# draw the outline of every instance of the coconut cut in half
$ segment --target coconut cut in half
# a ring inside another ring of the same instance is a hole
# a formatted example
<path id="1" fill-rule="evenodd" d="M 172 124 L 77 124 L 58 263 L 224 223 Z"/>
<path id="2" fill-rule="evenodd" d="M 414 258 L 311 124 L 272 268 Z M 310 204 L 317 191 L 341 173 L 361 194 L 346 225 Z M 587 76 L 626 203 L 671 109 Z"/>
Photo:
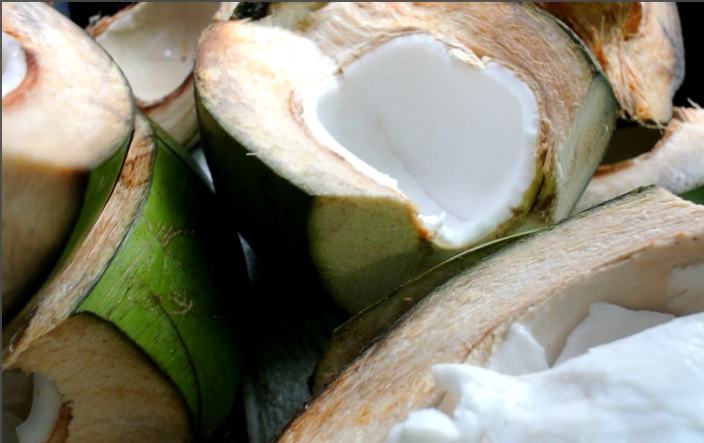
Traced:
<path id="1" fill-rule="evenodd" d="M 23 300 L 37 289 L 55 263 L 82 210 L 95 213 L 102 208 L 115 182 L 133 131 L 134 106 L 127 82 L 109 56 L 79 28 L 53 8 L 43 3 L 23 3 L 3 2 L 2 9 L 2 271 L 2 304 L 3 322 L 19 308 Z"/>
<path id="2" fill-rule="evenodd" d="M 675 108 L 674 117 L 663 131 L 662 137 L 651 149 L 631 159 L 600 166 L 575 207 L 575 213 L 603 202 L 641 186 L 657 185 L 673 193 L 681 195 L 704 186 L 704 110 L 698 108 Z M 631 132 L 631 137 L 623 140 L 623 144 L 636 144 L 641 140 L 647 144 L 647 138 L 640 139 Z M 655 130 L 641 127 L 636 127 L 625 130 L 651 132 Z M 626 151 L 620 147 L 612 145 L 609 150 Z M 615 143 L 620 131 L 619 128 L 614 137 Z"/>
<path id="3" fill-rule="evenodd" d="M 444 389 L 434 388 L 432 365 L 455 363 L 493 368 L 502 373 L 518 373 L 510 365 L 530 367 L 526 351 L 540 346 L 544 364 L 553 365 L 564 348 L 568 336 L 598 302 L 607 302 L 631 310 L 644 310 L 681 316 L 704 311 L 704 271 L 704 207 L 685 201 L 658 187 L 648 187 L 611 201 L 505 248 L 434 290 L 411 310 L 397 325 L 373 344 L 295 418 L 282 433 L 277 442 L 385 442 L 395 424 L 405 421 L 411 411 L 438 406 L 451 414 L 454 399 L 444 396 Z M 517 330 L 525 332 L 523 342 L 514 339 Z M 504 428 L 521 427 L 522 423 L 505 422 Z M 570 380 L 566 379 L 565 396 L 571 393 Z M 480 398 L 475 405 L 480 409 L 485 405 Z M 545 430 L 555 423 L 541 422 Z M 692 346 L 702 346 L 700 339 Z"/>
<path id="4" fill-rule="evenodd" d="M 206 157 L 219 193 L 241 216 L 238 222 L 245 239 L 264 257 L 286 257 L 288 263 L 312 262 L 333 298 L 348 312 L 356 312 L 429 267 L 473 245 L 533 226 L 547 225 L 568 215 L 600 161 L 616 122 L 616 103 L 607 80 L 576 38 L 545 12 L 520 4 L 371 3 L 331 3 L 293 21 L 291 29 L 273 25 L 271 18 L 217 23 L 203 33 L 197 50 L 195 72 L 197 103 Z"/>
<path id="5" fill-rule="evenodd" d="M 172 136 L 179 143 L 189 148 L 197 144 L 200 137 L 195 111 L 192 70 L 196 43 L 201 31 L 213 21 L 229 19 L 237 2 L 139 2 L 123 9 L 115 15 L 103 17 L 89 27 L 88 31 L 103 48 L 110 54 L 120 67 L 129 81 L 138 107 Z"/>
<path id="6" fill-rule="evenodd" d="M 243 284 L 244 266 L 239 241 L 220 237 L 214 245 L 212 193 L 192 169 L 187 153 L 170 144 L 168 137 L 141 114 L 137 117 L 134 137 L 114 191 L 88 235 L 66 257 L 62 265 L 18 316 L 3 331 L 3 415 L 24 423 L 15 428 L 20 442 L 184 442 L 205 439 L 223 425 L 237 392 L 241 364 L 237 337 L 232 327 L 231 314 L 220 297 L 215 269 L 223 265 L 228 271 L 232 287 Z M 35 389 L 34 402 L 25 394 L 33 382 Z M 51 435 L 58 432 L 69 437 L 53 441 Z"/>
<path id="7" fill-rule="evenodd" d="M 672 2 L 573 2 L 541 2 L 536 4 L 562 20 L 582 38 L 601 65 L 612 85 L 622 111 L 622 117 L 629 118 L 642 122 L 652 121 L 667 125 L 672 116 L 672 100 L 684 77 L 685 71 L 683 38 L 676 4 Z"/>

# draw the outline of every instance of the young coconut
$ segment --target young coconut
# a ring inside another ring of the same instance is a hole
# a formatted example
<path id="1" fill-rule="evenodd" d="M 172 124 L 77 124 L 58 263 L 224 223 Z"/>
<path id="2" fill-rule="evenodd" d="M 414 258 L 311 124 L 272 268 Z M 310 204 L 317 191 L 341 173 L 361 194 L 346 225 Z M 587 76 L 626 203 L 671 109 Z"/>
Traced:
<path id="1" fill-rule="evenodd" d="M 692 386 L 700 386 L 704 371 L 701 315 L 684 320 L 691 325 L 683 337 L 688 344 L 681 348 L 683 336 L 654 333 L 624 350 L 640 368 L 622 371 L 629 364 L 615 352 L 589 354 L 597 357 L 579 360 L 582 367 L 568 366 L 517 379 L 500 374 L 523 374 L 543 370 L 585 351 L 591 345 L 604 343 L 674 318 L 704 311 L 704 207 L 679 199 L 661 188 L 650 187 L 613 200 L 507 247 L 433 291 L 414 307 L 395 327 L 371 346 L 296 417 L 283 432 L 277 442 L 396 442 L 401 437 L 415 436 L 415 441 L 480 441 L 482 435 L 494 443 L 510 441 L 544 441 L 562 432 L 563 441 L 577 440 L 585 424 L 591 424 L 590 441 L 613 441 L 617 438 L 598 440 L 599 431 L 618 429 L 619 420 L 670 412 L 686 421 L 674 423 L 700 423 L 704 414 L 701 398 L 694 400 Z M 576 402 L 586 401 L 591 419 L 572 429 L 558 412 L 551 415 L 542 400 L 549 399 L 556 410 L 565 407 L 571 417 L 585 417 L 556 397 L 556 388 Z M 632 390 L 614 394 L 613 388 L 623 382 L 640 389 L 651 376 L 667 384 L 654 383 L 643 392 L 657 392 L 659 396 L 642 402 L 633 398 Z M 587 391 L 613 405 L 620 394 L 625 402 L 615 406 L 613 416 L 584 399 Z M 618 441 L 642 441 L 643 421 L 636 427 L 624 426 Z M 604 389 L 592 390 L 580 384 L 581 375 L 592 377 L 594 368 L 603 368 L 602 377 L 594 381 Z M 500 429 L 516 430 L 511 439 L 498 438 L 492 417 L 502 417 Z M 534 395 L 519 398 L 518 392 L 503 392 L 496 381 Z M 415 417 L 418 408 L 440 407 L 446 414 L 425 412 Z M 673 432 L 673 421 L 667 418 L 656 423 L 668 432 Z M 601 328 L 589 327 L 595 318 L 576 328 L 589 315 L 602 321 Z M 530 437 L 522 430 L 534 423 L 542 428 Z M 674 399 L 688 406 L 674 407 L 667 390 L 672 388 Z M 671 441 L 672 434 L 659 432 L 660 441 Z M 456 389 L 474 380 L 474 390 Z M 443 385 L 434 389 L 433 370 Z M 443 394 L 446 389 L 461 394 L 461 398 Z M 409 417 L 409 422 L 392 432 L 394 426 Z M 619 308 L 660 313 L 629 313 Z M 690 368 L 678 365 L 677 361 L 692 361 Z M 523 409 L 524 403 L 536 408 L 530 414 Z M 644 406 L 634 414 L 633 403 Z M 460 366 L 432 366 L 459 362 Z M 465 416 L 464 427 L 454 426 Z M 554 379 L 557 372 L 563 375 L 562 382 Z M 692 427 L 677 429 L 691 434 Z M 496 388 L 498 399 L 487 387 Z"/>
<path id="2" fill-rule="evenodd" d="M 171 135 L 179 143 L 189 148 L 197 144 L 200 136 L 195 111 L 192 70 L 196 42 L 202 30 L 214 20 L 227 20 L 238 3 L 234 2 L 177 3 L 173 2 L 139 2 L 125 8 L 113 16 L 103 17 L 89 27 L 88 31 L 96 40 L 115 60 L 122 69 L 130 84 L 139 108 Z"/>
<path id="3" fill-rule="evenodd" d="M 676 3 L 670 2 L 601 2 L 540 2 L 535 4 L 553 14 L 563 21 L 581 37 L 600 63 L 612 85 L 622 111 L 622 117 L 636 120 L 640 122 L 651 121 L 667 124 L 672 116 L 672 100 L 684 77 L 685 71 L 683 40 Z"/>
<path id="4" fill-rule="evenodd" d="M 262 256 L 285 257 L 286 263 L 311 262 L 334 299 L 352 314 L 395 289 L 398 285 L 460 251 L 507 234 L 551 223 L 568 215 L 600 161 L 616 122 L 616 104 L 610 86 L 577 38 L 546 13 L 524 4 L 464 3 L 331 3 L 293 21 L 293 30 L 271 25 L 269 17 L 259 21 L 245 20 L 216 23 L 205 31 L 199 42 L 195 70 L 197 106 L 204 139 L 204 150 L 218 191 L 240 214 L 240 232 Z"/>
<path id="5" fill-rule="evenodd" d="M 704 186 L 704 110 L 698 108 L 675 108 L 675 116 L 665 129 L 662 137 L 651 150 L 636 157 L 613 164 L 600 166 L 575 207 L 575 213 L 630 191 L 640 186 L 657 185 L 675 194 L 684 194 L 697 188 Z M 614 148 L 619 151 L 619 147 Z"/>
<path id="6" fill-rule="evenodd" d="M 212 193 L 194 172 L 186 153 L 181 153 L 140 113 L 128 155 L 110 199 L 85 239 L 65 255 L 62 265 L 19 315 L 3 331 L 3 406 L 3 416 L 13 414 L 15 423 L 27 420 L 17 428 L 18 442 L 184 442 L 204 439 L 223 424 L 237 393 L 240 363 L 237 339 L 217 293 L 214 271 L 208 260 L 215 258 L 221 266 L 237 265 L 245 271 L 238 239 L 218 238 L 218 250 L 207 248 L 212 242 Z M 17 379 L 33 372 L 34 402 L 23 396 L 32 380 L 25 376 L 22 384 Z M 12 384 L 6 385 L 6 371 L 20 370 Z M 228 269 L 231 282 L 238 285 L 242 276 Z M 6 396 L 15 396 L 15 401 L 5 401 Z"/>
<path id="7" fill-rule="evenodd" d="M 39 286 L 55 263 L 82 210 L 92 212 L 93 219 L 102 208 L 116 180 L 133 131 L 134 106 L 128 86 L 118 67 L 84 32 L 53 8 L 43 3 L 21 3 L 3 2 L 2 7 L 2 248 L 2 311 L 4 323 Z"/>

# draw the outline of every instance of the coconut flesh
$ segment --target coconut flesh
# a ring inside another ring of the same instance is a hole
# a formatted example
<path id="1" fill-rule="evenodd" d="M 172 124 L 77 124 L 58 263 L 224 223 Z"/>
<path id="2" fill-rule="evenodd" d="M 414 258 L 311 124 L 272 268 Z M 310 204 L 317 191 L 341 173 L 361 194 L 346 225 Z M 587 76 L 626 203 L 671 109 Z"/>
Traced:
<path id="1" fill-rule="evenodd" d="M 23 49 L 17 40 L 5 32 L 2 32 L 2 96 L 4 98 L 8 94 L 13 91 L 21 84 L 25 77 L 27 72 L 27 64 L 26 55 Z"/>
<path id="2" fill-rule="evenodd" d="M 96 41 L 110 54 L 123 71 L 129 81 L 136 98 L 146 106 L 157 103 L 173 92 L 191 75 L 196 43 L 201 31 L 211 22 L 221 3 L 217 2 L 200 3 L 142 3 L 116 16 L 106 29 L 96 37 Z"/>
<path id="3" fill-rule="evenodd" d="M 331 77 L 310 89 L 303 97 L 303 118 L 314 137 L 322 144 L 343 157 L 358 170 L 378 182 L 402 193 L 417 206 L 419 220 L 429 232 L 436 233 L 436 243 L 452 248 L 467 246 L 491 232 L 513 216 L 512 208 L 520 207 L 535 177 L 535 170 L 539 114 L 537 102 L 531 89 L 510 70 L 493 61 L 477 60 L 472 66 L 453 57 L 446 45 L 423 33 L 395 38 L 366 53 L 345 67 L 342 74 Z"/>
<path id="4" fill-rule="evenodd" d="M 3 375 L 3 420 L 2 441 L 6 443 L 42 443 L 46 442 L 59 443 L 65 440 L 58 431 L 61 408 L 63 404 L 61 396 L 53 382 L 38 372 L 31 375 L 21 371 L 5 371 Z"/>
<path id="5" fill-rule="evenodd" d="M 538 312 L 512 324 L 503 343 L 484 367 L 459 364 L 433 365 L 436 387 L 448 393 L 438 408 L 413 411 L 404 422 L 395 426 L 389 434 L 387 443 L 456 442 L 566 442 L 585 438 L 591 442 L 622 441 L 626 442 L 693 441 L 704 437 L 704 402 L 700 391 L 692 388 L 704 385 L 704 313 L 679 317 L 659 312 L 629 310 L 610 303 L 597 302 L 590 305 L 588 316 L 564 338 L 554 326 L 552 334 L 536 333 L 545 323 L 546 318 Z M 704 261 L 693 265 L 673 269 L 669 274 L 668 291 L 680 292 L 685 299 L 701 296 L 700 288 L 704 287 Z M 565 345 L 559 352 L 556 345 L 564 340 Z"/>

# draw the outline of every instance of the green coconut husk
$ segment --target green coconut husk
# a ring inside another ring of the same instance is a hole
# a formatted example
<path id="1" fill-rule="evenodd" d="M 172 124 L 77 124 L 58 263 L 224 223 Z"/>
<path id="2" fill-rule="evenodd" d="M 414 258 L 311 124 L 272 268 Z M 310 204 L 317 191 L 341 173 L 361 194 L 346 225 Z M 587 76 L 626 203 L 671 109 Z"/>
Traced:
<path id="1" fill-rule="evenodd" d="M 68 426 L 69 442 L 200 441 L 222 427 L 236 396 L 241 366 L 238 336 L 233 329 L 231 303 L 222 299 L 217 279 L 227 272 L 233 294 L 244 290 L 245 268 L 237 234 L 222 232 L 214 217 L 213 194 L 193 168 L 197 168 L 188 155 L 145 117 L 139 114 L 133 139 L 116 185 L 96 222 L 84 233 L 75 232 L 73 247 L 65 252 L 62 263 L 22 312 L 3 331 L 3 370 L 18 370 L 41 374 L 53 382 L 71 419 L 56 426 Z"/>

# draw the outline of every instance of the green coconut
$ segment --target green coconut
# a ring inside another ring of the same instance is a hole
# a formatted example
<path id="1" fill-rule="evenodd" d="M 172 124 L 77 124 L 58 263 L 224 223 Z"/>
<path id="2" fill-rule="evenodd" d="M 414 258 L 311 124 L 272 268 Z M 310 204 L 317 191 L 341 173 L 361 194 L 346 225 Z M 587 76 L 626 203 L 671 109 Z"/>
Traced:
<path id="1" fill-rule="evenodd" d="M 508 246 L 429 291 L 424 298 L 404 315 L 396 325 L 372 344 L 350 364 L 286 426 L 276 441 L 280 443 L 307 442 L 384 442 L 394 425 L 404 420 L 411 411 L 432 407 L 444 408 L 452 403 L 442 390 L 434 388 L 431 366 L 440 363 L 461 363 L 478 366 L 487 366 L 506 339 L 507 333 L 513 324 L 521 324 L 545 350 L 545 358 L 551 366 L 565 343 L 566 336 L 587 316 L 591 304 L 603 300 L 629 309 L 654 311 L 681 316 L 704 311 L 704 275 L 701 271 L 704 264 L 704 207 L 681 199 L 660 188 L 652 186 L 632 192 L 584 212 Z M 440 266 L 433 271 L 440 276 L 444 270 Z M 421 286 L 428 282 L 426 278 L 417 280 Z"/>
<path id="2" fill-rule="evenodd" d="M 286 21 L 287 9 L 259 20 L 244 19 L 214 24 L 202 34 L 197 51 L 194 74 L 205 152 L 219 196 L 238 215 L 241 233 L 259 254 L 290 264 L 310 263 L 338 305 L 354 314 L 415 276 L 459 252 L 494 239 L 549 224 L 568 216 L 598 165 L 615 126 L 617 105 L 608 81 L 577 38 L 550 15 L 524 4 L 366 3 L 315 4 L 307 15 L 298 10 Z"/>
<path id="3" fill-rule="evenodd" d="M 116 180 L 133 131 L 134 107 L 129 88 L 118 67 L 83 31 L 48 5 L 5 2 L 3 7 L 2 184 L 2 304 L 3 323 L 14 314 L 44 280 L 59 256 L 82 211 L 87 212 L 86 223 L 92 223 L 105 202 Z"/>
<path id="4" fill-rule="evenodd" d="M 216 270 L 227 270 L 231 285 L 238 285 L 246 277 L 237 235 L 219 238 L 217 247 L 212 244 L 222 232 L 213 230 L 212 193 L 195 172 L 192 160 L 170 143 L 172 139 L 139 114 L 130 148 L 116 185 L 99 217 L 73 249 L 65 252 L 62 263 L 21 314 L 3 330 L 3 395 L 16 385 L 5 386 L 5 375 L 14 372 L 33 373 L 35 385 L 41 381 L 61 400 L 44 417 L 45 440 L 51 432 L 68 432 L 66 442 L 199 441 L 221 428 L 234 401 L 240 374 L 239 344 L 226 303 L 219 296 Z"/>

